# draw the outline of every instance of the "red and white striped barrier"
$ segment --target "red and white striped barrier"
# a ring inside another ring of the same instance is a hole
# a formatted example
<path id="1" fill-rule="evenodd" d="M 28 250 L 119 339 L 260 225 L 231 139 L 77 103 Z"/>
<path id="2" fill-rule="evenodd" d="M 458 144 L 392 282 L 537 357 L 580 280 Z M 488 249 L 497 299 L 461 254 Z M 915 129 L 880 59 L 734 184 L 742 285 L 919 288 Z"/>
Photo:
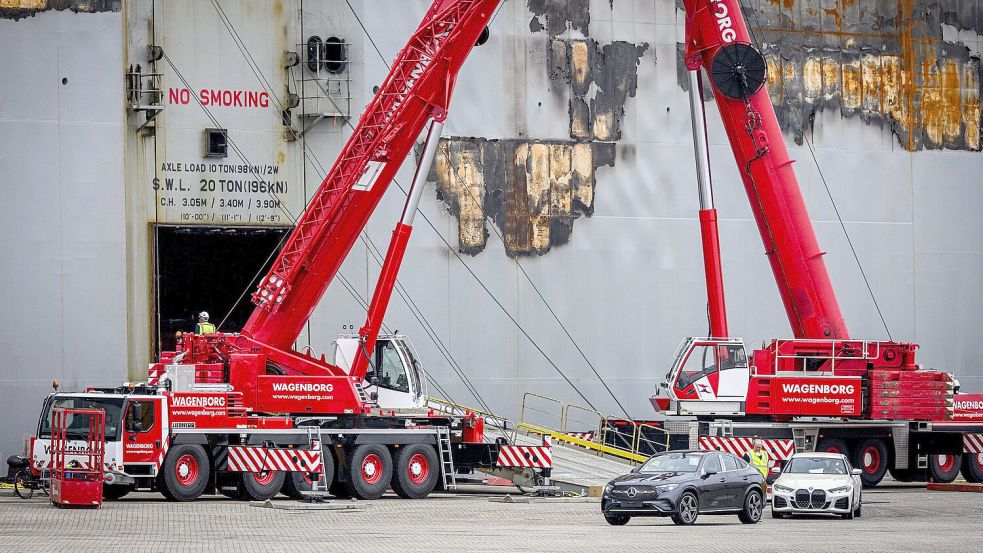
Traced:
<path id="1" fill-rule="evenodd" d="M 747 437 L 725 437 L 710 436 L 699 438 L 699 449 L 710 451 L 714 450 L 727 452 L 741 457 L 753 448 L 753 438 Z M 794 441 L 790 439 L 763 439 L 763 447 L 768 453 L 771 461 L 781 461 L 789 459 L 794 452 Z"/>
<path id="2" fill-rule="evenodd" d="M 585 441 L 593 441 L 595 434 L 593 430 L 588 432 L 566 432 L 565 436 Z"/>
<path id="3" fill-rule="evenodd" d="M 292 472 L 321 472 L 323 463 L 322 452 L 315 450 L 267 448 L 259 447 L 248 447 L 230 446 L 228 450 L 228 470 L 242 472 L 287 471 Z"/>
<path id="4" fill-rule="evenodd" d="M 503 445 L 499 447 L 499 452 L 496 462 L 496 466 L 501 467 L 509 467 L 552 468 L 552 455 L 550 446 L 525 446 Z"/>
<path id="5" fill-rule="evenodd" d="M 983 454 L 983 434 L 966 434 L 963 436 L 964 450 L 967 453 Z"/>

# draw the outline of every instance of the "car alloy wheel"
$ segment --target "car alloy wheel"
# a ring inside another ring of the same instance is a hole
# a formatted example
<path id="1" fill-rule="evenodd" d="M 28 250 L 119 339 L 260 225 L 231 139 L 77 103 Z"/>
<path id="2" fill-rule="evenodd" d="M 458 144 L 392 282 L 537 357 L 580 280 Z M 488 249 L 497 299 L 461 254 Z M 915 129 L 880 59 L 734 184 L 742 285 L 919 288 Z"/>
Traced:
<path id="1" fill-rule="evenodd" d="M 687 494 L 682 497 L 680 505 L 680 518 L 687 524 L 694 522 L 698 514 L 698 505 L 697 500 L 692 494 Z"/>
<path id="2" fill-rule="evenodd" d="M 747 504 L 747 510 L 748 514 L 752 520 L 756 521 L 760 519 L 762 510 L 762 503 L 761 496 L 755 492 L 748 495 Z"/>

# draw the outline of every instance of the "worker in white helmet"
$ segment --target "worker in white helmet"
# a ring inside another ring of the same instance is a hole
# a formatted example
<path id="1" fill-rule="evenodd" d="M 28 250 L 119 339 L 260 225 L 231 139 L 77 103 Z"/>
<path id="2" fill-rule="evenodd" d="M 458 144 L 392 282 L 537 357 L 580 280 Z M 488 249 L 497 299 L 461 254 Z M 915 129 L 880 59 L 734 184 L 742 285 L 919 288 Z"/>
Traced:
<path id="1" fill-rule="evenodd" d="M 217 329 L 213 324 L 209 323 L 209 315 L 207 311 L 201 311 L 198 316 L 198 322 L 195 329 L 195 334 L 201 335 L 215 333 Z"/>

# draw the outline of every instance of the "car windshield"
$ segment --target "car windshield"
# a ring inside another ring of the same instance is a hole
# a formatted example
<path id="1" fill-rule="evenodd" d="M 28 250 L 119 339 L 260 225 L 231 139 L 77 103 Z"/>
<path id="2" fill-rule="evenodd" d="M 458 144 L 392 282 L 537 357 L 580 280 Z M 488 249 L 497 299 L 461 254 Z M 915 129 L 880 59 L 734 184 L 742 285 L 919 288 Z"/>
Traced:
<path id="1" fill-rule="evenodd" d="M 794 457 L 790 461 L 786 472 L 792 474 L 813 474 L 836 475 L 847 475 L 846 467 L 842 459 L 834 458 L 806 457 Z"/>
<path id="2" fill-rule="evenodd" d="M 675 472 L 696 472 L 703 454 L 699 453 L 667 453 L 650 458 L 638 471 L 644 473 Z"/>

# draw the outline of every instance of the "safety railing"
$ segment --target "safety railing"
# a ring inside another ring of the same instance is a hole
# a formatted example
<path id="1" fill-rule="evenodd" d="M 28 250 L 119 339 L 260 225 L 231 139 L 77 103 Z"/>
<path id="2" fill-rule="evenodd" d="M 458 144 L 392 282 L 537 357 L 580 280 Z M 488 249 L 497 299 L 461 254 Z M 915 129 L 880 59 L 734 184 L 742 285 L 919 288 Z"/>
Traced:
<path id="1" fill-rule="evenodd" d="M 835 374 L 837 362 L 876 359 L 880 356 L 881 343 L 876 341 L 846 340 L 779 339 L 773 342 L 770 347 L 773 358 L 773 369 L 775 377 L 787 376 L 791 377 L 807 375 L 812 376 L 830 376 Z M 798 343 L 804 343 L 813 346 L 819 344 L 828 345 L 829 353 L 814 350 L 805 354 L 795 348 Z M 786 359 L 792 359 L 794 364 L 802 366 L 794 370 L 780 369 L 780 362 Z M 815 361 L 821 361 L 820 367 L 809 369 L 808 364 Z"/>
<path id="2" fill-rule="evenodd" d="M 529 392 L 523 395 L 519 421 L 513 432 L 521 431 L 549 436 L 557 440 L 583 447 L 600 455 L 609 455 L 635 462 L 643 462 L 655 453 L 667 451 L 669 447 L 669 431 L 656 424 L 606 416 L 594 409 L 568 403 L 543 395 Z M 653 439 L 652 435 L 657 435 L 660 439 Z"/>

